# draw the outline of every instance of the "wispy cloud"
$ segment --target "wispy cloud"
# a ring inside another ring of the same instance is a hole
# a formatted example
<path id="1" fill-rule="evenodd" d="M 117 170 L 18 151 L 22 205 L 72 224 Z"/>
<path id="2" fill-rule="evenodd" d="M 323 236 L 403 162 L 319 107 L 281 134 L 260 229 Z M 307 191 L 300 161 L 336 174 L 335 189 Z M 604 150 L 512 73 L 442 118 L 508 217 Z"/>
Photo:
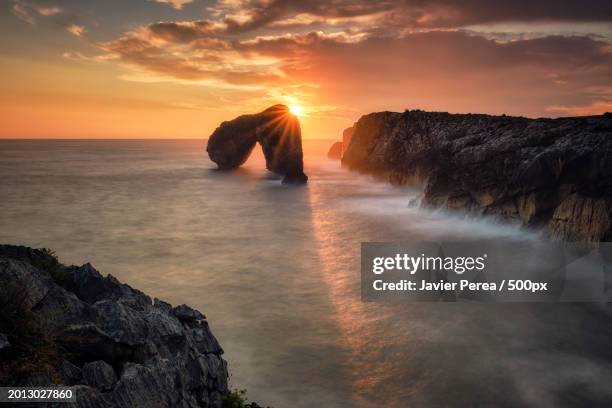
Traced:
<path id="1" fill-rule="evenodd" d="M 29 10 L 27 6 L 19 2 L 15 2 L 11 10 L 12 10 L 13 14 L 23 21 L 29 24 L 33 24 L 36 22 L 35 21 Z"/>
<path id="2" fill-rule="evenodd" d="M 36 3 L 25 0 L 12 0 L 13 4 L 12 9 L 13 14 L 23 21 L 31 24 L 35 24 L 35 16 L 37 15 L 47 17 L 63 13 L 63 9 L 55 6 L 42 6 Z"/>
<path id="3" fill-rule="evenodd" d="M 612 101 L 596 101 L 587 105 L 581 106 L 551 106 L 546 109 L 549 112 L 566 116 L 582 116 L 599 115 L 608 112 L 612 112 Z"/>
<path id="4" fill-rule="evenodd" d="M 37 9 L 38 13 L 43 16 L 50 16 L 58 14 L 63 12 L 62 8 L 56 7 L 41 7 Z"/>
<path id="5" fill-rule="evenodd" d="M 159 3 L 163 3 L 171 5 L 173 7 L 178 10 L 181 10 L 184 6 L 185 5 L 193 2 L 193 0 L 154 0 Z"/>
<path id="6" fill-rule="evenodd" d="M 69 24 L 66 28 L 67 31 L 72 34 L 78 37 L 82 36 L 86 31 L 85 27 L 81 25 L 73 24 Z"/>

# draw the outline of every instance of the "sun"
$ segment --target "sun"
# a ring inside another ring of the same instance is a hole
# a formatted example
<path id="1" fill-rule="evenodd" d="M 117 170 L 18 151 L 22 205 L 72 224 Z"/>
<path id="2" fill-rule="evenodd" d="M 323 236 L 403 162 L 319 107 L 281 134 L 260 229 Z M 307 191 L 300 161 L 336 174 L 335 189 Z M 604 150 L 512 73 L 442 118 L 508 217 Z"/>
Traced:
<path id="1" fill-rule="evenodd" d="M 289 106 L 289 109 L 292 114 L 296 116 L 301 116 L 303 113 L 303 108 L 300 106 L 296 105 L 293 105 Z"/>

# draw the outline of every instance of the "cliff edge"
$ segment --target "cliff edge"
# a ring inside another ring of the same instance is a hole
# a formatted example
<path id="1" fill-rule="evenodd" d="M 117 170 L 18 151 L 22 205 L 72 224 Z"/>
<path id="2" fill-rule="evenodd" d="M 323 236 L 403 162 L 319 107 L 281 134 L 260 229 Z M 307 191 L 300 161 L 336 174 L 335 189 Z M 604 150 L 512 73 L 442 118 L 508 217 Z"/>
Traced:
<path id="1" fill-rule="evenodd" d="M 154 299 L 108 275 L 104 277 L 90 264 L 68 267 L 60 264 L 50 251 L 0 244 L 0 383 L 4 386 L 38 386 L 61 385 L 75 386 L 77 407 L 221 407 L 229 393 L 227 363 L 222 359 L 223 350 L 211 332 L 204 315 L 186 305 L 176 306 Z"/>
<path id="2" fill-rule="evenodd" d="M 517 117 L 474 114 L 456 114 L 413 110 L 401 113 L 381 112 L 364 115 L 353 126 L 351 139 L 342 158 L 342 164 L 348 168 L 386 178 L 392 183 L 421 185 L 424 192 L 422 205 L 461 209 L 518 220 L 528 226 L 544 226 L 550 238 L 574 241 L 612 241 L 612 113 L 597 116 L 551 119 L 532 119 Z"/>

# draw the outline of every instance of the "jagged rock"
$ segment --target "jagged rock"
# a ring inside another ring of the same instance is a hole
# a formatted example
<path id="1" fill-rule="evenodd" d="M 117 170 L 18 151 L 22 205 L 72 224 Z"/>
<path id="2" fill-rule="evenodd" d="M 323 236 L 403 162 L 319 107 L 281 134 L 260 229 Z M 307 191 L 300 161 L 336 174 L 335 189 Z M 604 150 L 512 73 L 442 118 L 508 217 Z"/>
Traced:
<path id="1" fill-rule="evenodd" d="M 11 345 L 6 335 L 2 333 L 0 333 L 0 355 L 6 352 L 10 349 Z"/>
<path id="2" fill-rule="evenodd" d="M 298 118 L 292 114 L 285 105 L 275 105 L 257 114 L 243 115 L 233 120 L 224 122 L 218 127 L 208 139 L 207 150 L 210 159 L 218 165 L 219 169 L 228 170 L 237 168 L 246 161 L 257 143 L 261 145 L 266 161 L 266 169 L 283 176 L 283 183 L 303 183 L 307 181 L 307 177 L 303 171 L 303 157 L 300 126 Z"/>
<path id="3" fill-rule="evenodd" d="M 64 326 L 57 329 L 61 336 L 57 340 L 63 347 L 81 360 L 102 359 L 112 364 L 120 364 L 125 361 L 131 361 L 138 360 L 142 349 L 142 345 L 136 346 L 132 346 L 118 341 L 102 330 L 95 323 L 86 323 Z"/>
<path id="4" fill-rule="evenodd" d="M 229 393 L 227 382 L 227 364 L 221 357 L 223 350 L 211 332 L 203 314 L 186 306 L 174 308 L 166 302 L 158 300 L 153 304 L 149 297 L 110 276 L 104 277 L 89 264 L 78 267 L 62 267 L 62 274 L 52 278 L 51 273 L 32 264 L 32 259 L 45 259 L 45 253 L 27 248 L 0 245 L 0 287 L 16 282 L 27 284 L 20 294 L 24 297 L 33 317 L 51 336 L 67 354 L 55 369 L 65 385 L 76 385 L 77 407 L 125 407 L 144 406 L 167 407 L 221 407 L 223 399 Z M 34 372 L 22 384 L 50 385 L 52 380 L 43 373 Z"/>
<path id="5" fill-rule="evenodd" d="M 81 369 L 67 360 L 64 360 L 59 370 L 63 383 L 69 386 L 76 385 L 74 384 L 82 383 L 83 379 L 82 373 Z"/>
<path id="6" fill-rule="evenodd" d="M 87 263 L 79 267 L 69 267 L 66 274 L 63 285 L 65 288 L 72 292 L 80 299 L 91 304 L 101 300 L 121 300 L 122 303 L 129 305 L 134 308 L 141 309 L 151 305 L 151 300 L 147 295 L 120 282 L 111 275 L 103 277 L 91 264 Z"/>
<path id="7" fill-rule="evenodd" d="M 30 264 L 21 262 L 15 259 L 4 258 L 0 258 L 0 274 L 8 286 L 19 292 L 24 302 L 31 306 L 36 304 L 42 300 L 47 294 L 52 284 L 51 277 L 41 272 Z"/>
<path id="8" fill-rule="evenodd" d="M 518 220 L 526 225 L 544 225 L 551 237 L 558 239 L 589 241 L 601 241 L 612 240 L 612 115 L 571 118 L 548 119 L 416 111 L 407 111 L 403 113 L 382 112 L 365 115 L 352 128 L 352 138 L 342 159 L 342 163 L 349 168 L 381 176 L 396 184 L 421 184 L 424 191 L 422 205 L 464 209 Z"/>
<path id="9" fill-rule="evenodd" d="M 157 298 L 154 298 L 154 307 L 159 308 L 164 311 L 166 312 L 170 312 L 172 309 L 172 305 Z"/>
<path id="10" fill-rule="evenodd" d="M 338 141 L 338 142 L 333 143 L 328 152 L 327 155 L 329 159 L 338 160 L 340 160 L 342 156 L 343 144 L 343 143 Z"/>
<path id="11" fill-rule="evenodd" d="M 117 377 L 112 367 L 104 361 L 97 361 L 85 364 L 82 369 L 82 378 L 85 384 L 104 392 L 111 390 L 117 381 Z"/>
<path id="12" fill-rule="evenodd" d="M 198 311 L 184 304 L 171 308 L 171 313 L 181 321 L 186 322 L 195 322 L 206 319 L 204 315 Z"/>
<path id="13" fill-rule="evenodd" d="M 212 336 L 208 323 L 205 321 L 194 327 L 190 328 L 191 339 L 193 339 L 193 343 L 198 350 L 202 353 L 207 354 L 216 354 L 218 355 L 223 354 L 223 350 L 214 336 Z"/>

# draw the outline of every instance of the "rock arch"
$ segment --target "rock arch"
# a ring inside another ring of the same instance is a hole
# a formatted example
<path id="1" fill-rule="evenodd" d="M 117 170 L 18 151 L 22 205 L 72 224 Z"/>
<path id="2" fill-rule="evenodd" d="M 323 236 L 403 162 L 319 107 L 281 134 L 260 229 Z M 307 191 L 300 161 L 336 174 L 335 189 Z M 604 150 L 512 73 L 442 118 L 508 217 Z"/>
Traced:
<path id="1" fill-rule="evenodd" d="M 240 116 L 230 121 L 223 122 L 209 137 L 207 145 L 207 152 L 210 158 L 221 170 L 229 170 L 237 168 L 245 163 L 257 143 L 261 145 L 266 161 L 266 168 L 273 172 L 284 176 L 282 183 L 305 183 L 308 179 L 303 170 L 303 156 L 300 125 L 297 117 L 291 113 L 287 106 L 278 104 L 270 107 L 260 113 Z"/>

